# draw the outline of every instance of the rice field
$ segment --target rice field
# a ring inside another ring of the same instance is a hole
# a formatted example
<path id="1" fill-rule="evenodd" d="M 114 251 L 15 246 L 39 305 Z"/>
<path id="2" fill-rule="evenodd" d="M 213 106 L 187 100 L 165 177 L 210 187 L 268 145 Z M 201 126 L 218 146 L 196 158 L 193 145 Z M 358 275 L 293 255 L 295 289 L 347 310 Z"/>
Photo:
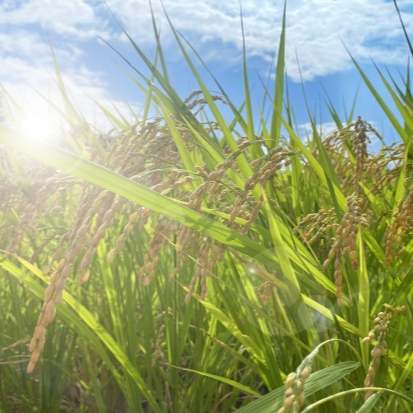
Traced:
<path id="1" fill-rule="evenodd" d="M 413 192 L 412 163 L 413 100 L 409 75 L 400 83 L 380 77 L 399 112 L 393 114 L 356 61 L 352 60 L 398 135 L 398 142 L 390 145 L 355 108 L 342 120 L 333 107 L 328 107 L 337 130 L 326 136 L 320 134 L 311 115 L 312 133 L 304 139 L 295 126 L 293 108 L 285 104 L 284 75 L 285 15 L 278 53 L 275 89 L 265 91 L 267 105 L 272 107 L 271 119 L 253 123 L 260 108 L 253 108 L 244 54 L 245 103 L 237 109 L 221 85 L 217 94 L 209 92 L 181 37 L 171 26 L 178 45 L 200 86 L 188 97 L 179 96 L 170 83 L 160 41 L 152 62 L 125 32 L 150 75 L 136 74 L 135 83 L 146 93 L 145 113 L 132 124 L 116 113 L 107 113 L 114 126 L 112 130 L 97 132 L 85 122 L 67 97 L 59 69 L 55 72 L 68 108 L 63 118 L 70 127 L 50 142 L 34 141 L 16 131 L 12 124 L 0 124 L 0 412 L 196 413 L 229 412 L 249 413 L 348 412 L 408 412 L 413 410 L 412 379 Z M 223 116 L 223 105 L 231 109 L 232 119 Z M 372 141 L 381 142 L 380 150 L 372 150 Z"/>

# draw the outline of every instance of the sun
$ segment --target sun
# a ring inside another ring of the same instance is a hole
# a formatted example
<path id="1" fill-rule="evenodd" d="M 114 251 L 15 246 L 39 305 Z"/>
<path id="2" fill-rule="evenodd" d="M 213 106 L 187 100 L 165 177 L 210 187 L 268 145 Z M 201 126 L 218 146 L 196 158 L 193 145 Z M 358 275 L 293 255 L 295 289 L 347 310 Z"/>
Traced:
<path id="1" fill-rule="evenodd" d="M 53 119 L 52 115 L 46 112 L 42 111 L 30 112 L 25 111 L 22 116 L 18 123 L 17 130 L 32 139 L 35 140 L 49 141 L 57 131 L 56 119 Z"/>

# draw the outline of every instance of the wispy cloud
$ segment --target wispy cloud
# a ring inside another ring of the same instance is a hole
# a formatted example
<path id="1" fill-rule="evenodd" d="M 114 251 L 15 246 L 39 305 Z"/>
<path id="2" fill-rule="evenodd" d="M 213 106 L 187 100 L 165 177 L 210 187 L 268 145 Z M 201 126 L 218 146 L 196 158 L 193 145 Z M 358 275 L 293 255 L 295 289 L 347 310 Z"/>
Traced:
<path id="1" fill-rule="evenodd" d="M 104 8 L 102 2 L 98 1 L 70 0 L 72 1 L 56 0 L 32 0 L 20 1 L 8 0 L 0 4 L 0 24 L 3 28 L 17 26 L 38 25 L 60 35 L 71 37 L 72 40 L 77 39 L 83 40 L 96 37 L 96 34 L 109 35 L 107 19 L 100 16 Z"/>
<path id="2" fill-rule="evenodd" d="M 47 37 L 49 33 L 60 65 L 72 96 L 84 112 L 93 114 L 96 109 L 89 95 L 103 104 L 109 104 L 111 96 L 106 73 L 86 67 L 86 51 L 98 47 L 99 35 L 121 51 L 125 50 L 124 36 L 101 0 L 3 0 L 0 4 L 0 81 L 19 102 L 29 97 L 28 84 L 44 95 L 58 99 L 53 76 L 54 70 Z M 300 80 L 296 59 L 298 55 L 304 81 L 350 69 L 351 62 L 343 42 L 355 58 L 362 62 L 372 58 L 379 64 L 406 64 L 408 52 L 398 18 L 391 1 L 379 0 L 373 2 L 321 0 L 289 0 L 287 7 L 287 35 L 286 64 L 289 77 L 294 81 Z M 239 70 L 241 58 L 242 42 L 239 4 L 238 0 L 207 0 L 163 0 L 165 8 L 174 25 L 195 47 L 207 62 L 219 63 L 223 70 Z M 276 0 L 243 0 L 242 5 L 248 57 L 255 57 L 249 66 L 265 73 L 278 45 L 283 7 L 283 2 Z M 140 46 L 154 45 L 154 40 L 150 11 L 147 0 L 107 0 L 107 5 L 128 32 Z M 168 57 L 178 59 L 179 54 L 169 29 L 160 1 L 153 0 L 153 8 L 156 21 L 160 29 L 163 43 L 168 52 Z M 408 0 L 398 0 L 407 31 L 413 31 L 413 12 Z M 111 55 L 108 48 L 107 58 L 96 56 L 109 61 Z M 122 102 L 117 102 L 120 107 L 126 108 Z"/>
<path id="3" fill-rule="evenodd" d="M 323 123 L 319 123 L 315 125 L 317 131 L 320 136 L 325 137 L 329 136 L 330 135 L 337 130 L 337 125 L 333 122 L 325 122 Z M 311 136 L 313 132 L 312 131 L 313 128 L 311 122 L 307 122 L 305 123 L 297 126 L 299 134 L 303 137 L 306 136 Z"/>
<path id="4" fill-rule="evenodd" d="M 322 76 L 349 69 L 351 65 L 349 56 L 343 45 L 343 42 L 355 58 L 364 62 L 372 57 L 377 63 L 392 64 L 405 64 L 407 59 L 407 50 L 400 24 L 392 2 L 381 0 L 371 3 L 354 0 L 340 1 L 324 0 L 288 1 L 287 20 L 287 38 L 286 59 L 289 76 L 296 81 L 300 80 L 296 60 L 296 51 L 299 59 L 304 80 L 311 80 L 318 76 Z M 240 14 L 238 1 L 221 2 L 220 0 L 201 1 L 187 0 L 164 0 L 165 8 L 175 27 L 180 31 L 198 48 L 212 49 L 221 47 L 225 50 L 231 47 L 234 54 L 240 55 L 242 44 L 240 25 Z M 277 48 L 281 26 L 283 2 L 277 1 L 261 1 L 258 6 L 255 0 L 244 0 L 242 4 L 246 39 L 249 55 L 261 56 L 264 62 L 268 62 Z M 125 1 L 121 0 L 108 0 L 108 4 L 131 35 L 141 43 L 153 41 L 150 15 L 146 0 Z M 154 2 L 153 6 L 156 19 L 163 31 L 163 40 L 167 43 L 173 41 L 168 31 L 168 25 L 159 2 Z M 406 0 L 400 0 L 399 4 L 407 30 L 413 30 L 413 11 Z M 208 53 L 222 60 L 223 56 L 217 49 L 215 53 Z"/>
<path id="5" fill-rule="evenodd" d="M 363 60 L 373 58 L 377 63 L 406 64 L 407 50 L 400 24 L 392 2 L 384 0 L 376 0 L 373 4 L 356 0 L 337 1 L 325 0 L 289 0 L 288 5 L 286 58 L 289 76 L 294 80 L 299 80 L 296 58 L 298 54 L 304 80 L 308 80 L 347 69 L 351 66 L 349 57 L 342 42 L 347 46 L 354 57 Z M 16 51 L 21 50 L 42 48 L 42 41 L 37 37 L 38 45 L 14 38 L 23 32 L 14 28 L 23 28 L 27 31 L 36 27 L 46 28 L 49 32 L 65 37 L 66 46 L 86 40 L 97 40 L 97 34 L 110 41 L 116 41 L 124 37 L 102 2 L 95 0 L 58 1 L 54 0 L 29 0 L 18 2 L 8 0 L 0 4 L 0 23 L 4 29 L 1 36 L 15 46 Z M 175 27 L 181 32 L 198 48 L 202 49 L 210 59 L 224 59 L 221 51 L 230 52 L 239 58 L 242 46 L 239 3 L 235 0 L 224 2 L 217 0 L 164 0 L 165 8 Z M 280 32 L 283 3 L 279 1 L 262 0 L 258 8 L 255 0 L 243 0 L 242 5 L 246 40 L 249 56 L 261 56 L 263 65 L 268 63 L 277 47 Z M 125 28 L 140 45 L 154 42 L 150 12 L 147 0 L 108 0 L 107 5 Z M 159 1 L 153 1 L 153 7 L 157 23 L 160 27 L 165 45 L 173 43 L 165 16 Z M 413 29 L 413 11 L 408 6 L 408 0 L 398 0 L 408 32 Z M 7 42 L 2 41 L 2 51 L 7 50 Z"/>

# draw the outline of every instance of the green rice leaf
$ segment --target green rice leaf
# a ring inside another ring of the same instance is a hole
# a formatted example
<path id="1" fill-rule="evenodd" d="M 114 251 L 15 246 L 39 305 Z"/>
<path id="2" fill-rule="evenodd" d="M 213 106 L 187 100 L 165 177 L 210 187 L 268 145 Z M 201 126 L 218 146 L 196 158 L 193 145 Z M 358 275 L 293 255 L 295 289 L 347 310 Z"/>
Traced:
<path id="1" fill-rule="evenodd" d="M 267 264 L 271 263 L 277 269 L 279 264 L 276 256 L 267 249 L 248 238 L 227 227 L 184 206 L 177 202 L 94 163 L 40 141 L 34 141 L 0 124 L 0 142 L 8 145 L 32 157 L 58 169 L 63 170 L 77 177 L 115 193 L 146 207 L 151 210 L 162 214 L 235 249 L 251 257 L 257 257 Z"/>
<path id="2" fill-rule="evenodd" d="M 281 35 L 279 44 L 277 62 L 277 66 L 275 78 L 275 82 L 274 99 L 273 104 L 276 110 L 273 111 L 271 126 L 271 138 L 275 141 L 269 141 L 269 147 L 271 148 L 278 145 L 281 128 L 281 124 L 280 115 L 282 115 L 283 103 L 284 80 L 285 62 L 285 52 L 286 30 L 286 13 L 287 1 L 285 1 L 283 14 Z"/>
<path id="3" fill-rule="evenodd" d="M 304 390 L 306 398 L 307 397 L 324 388 L 338 381 L 355 370 L 360 367 L 360 363 L 352 361 L 347 361 L 312 373 L 305 383 Z M 258 412 L 263 413 L 273 413 L 282 407 L 284 398 L 285 386 L 284 386 L 275 390 L 255 401 L 236 411 L 239 413 L 254 413 Z"/>
<path id="4" fill-rule="evenodd" d="M 237 389 L 249 394 L 259 397 L 260 395 L 259 393 L 253 390 L 248 387 L 241 384 L 233 380 L 222 377 L 212 374 L 195 370 L 191 369 L 174 366 L 171 365 L 171 367 L 176 368 L 180 370 L 186 371 L 198 374 L 205 377 L 208 377 L 221 382 L 232 386 Z"/>
<path id="5" fill-rule="evenodd" d="M 377 403 L 380 398 L 382 393 L 378 392 L 374 394 L 361 406 L 361 408 L 355 413 L 366 413 L 370 412 Z"/>
<path id="6" fill-rule="evenodd" d="M 74 324 L 74 329 L 79 335 L 83 336 L 88 340 L 89 344 L 96 342 L 95 336 L 99 337 L 98 338 L 119 362 L 134 381 L 145 396 L 155 412 L 162 413 L 162 412 L 138 371 L 131 363 L 126 355 L 123 351 L 101 324 L 97 322 L 91 313 L 78 301 L 64 290 L 63 299 L 71 308 L 70 312 L 64 305 L 57 306 L 57 311 L 60 317 L 66 322 L 70 324 Z M 24 286 L 42 300 L 44 295 L 44 291 L 40 284 L 22 271 L 9 260 L 5 260 L 0 263 L 0 267 L 11 273 L 22 282 Z M 48 283 L 48 279 L 37 267 L 20 257 L 14 257 L 31 272 L 45 283 Z M 116 370 L 111 361 L 98 347 L 99 354 L 113 371 L 112 372 Z M 119 383 L 123 385 L 118 373 L 114 377 L 118 377 Z"/>

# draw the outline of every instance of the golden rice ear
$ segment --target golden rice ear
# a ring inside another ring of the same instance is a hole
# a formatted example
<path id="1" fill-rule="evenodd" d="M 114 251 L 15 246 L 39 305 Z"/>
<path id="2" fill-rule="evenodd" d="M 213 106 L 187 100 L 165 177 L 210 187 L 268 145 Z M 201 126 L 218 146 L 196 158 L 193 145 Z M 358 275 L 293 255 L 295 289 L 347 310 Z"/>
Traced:
<path id="1" fill-rule="evenodd" d="M 26 370 L 28 374 L 32 373 L 36 365 L 36 363 L 31 360 L 29 362 Z"/>
<path id="2" fill-rule="evenodd" d="M 83 284 L 83 283 L 87 282 L 90 276 L 90 272 L 89 268 L 87 268 L 80 274 L 79 278 L 79 282 Z"/>
<path id="3" fill-rule="evenodd" d="M 377 342 L 370 353 L 372 357 L 366 377 L 364 381 L 364 386 L 369 387 L 374 387 L 374 380 L 378 369 L 381 363 L 381 357 L 385 355 L 387 352 L 388 345 L 386 339 L 391 320 L 395 314 L 405 311 L 406 306 L 394 307 L 388 304 L 383 304 L 384 311 L 379 312 L 374 320 L 375 327 L 369 332 L 367 337 L 363 338 L 362 342 L 363 344 L 368 343 L 377 336 Z M 372 392 L 365 393 L 365 400 L 368 400 L 372 396 Z"/>
<path id="4" fill-rule="evenodd" d="M 288 374 L 285 380 L 285 389 L 283 405 L 276 413 L 298 413 L 305 402 L 305 392 L 304 394 L 305 381 L 309 378 L 312 371 L 312 365 L 315 354 L 317 354 L 319 346 L 305 358 L 296 371 Z"/>

